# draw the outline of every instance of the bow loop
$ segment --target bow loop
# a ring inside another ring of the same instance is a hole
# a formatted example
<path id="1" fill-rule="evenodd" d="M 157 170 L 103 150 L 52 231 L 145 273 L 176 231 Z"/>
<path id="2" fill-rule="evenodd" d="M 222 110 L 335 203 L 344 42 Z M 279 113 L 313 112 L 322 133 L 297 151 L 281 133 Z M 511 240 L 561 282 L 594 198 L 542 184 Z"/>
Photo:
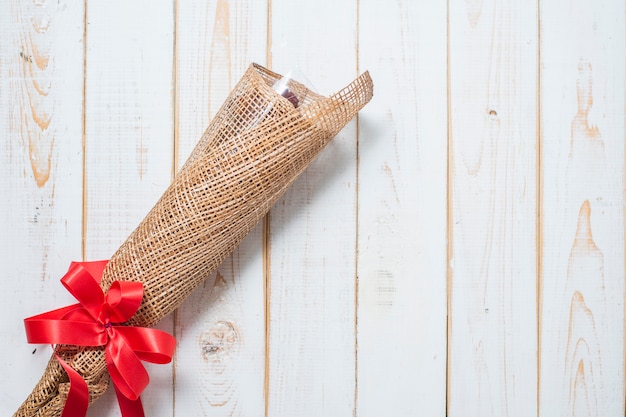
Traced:
<path id="1" fill-rule="evenodd" d="M 103 315 L 108 315 L 107 319 L 102 323 L 122 323 L 131 319 L 140 306 L 143 295 L 143 287 L 142 283 L 136 282 L 126 282 L 114 281 L 105 297 L 105 302 L 102 307 L 102 311 Z"/>
<path id="2" fill-rule="evenodd" d="M 99 285 L 99 274 L 97 279 L 90 273 L 94 270 L 85 267 L 85 263 L 81 262 L 72 262 L 66 274 L 62 277 L 61 282 L 65 287 L 77 300 L 82 307 L 91 315 L 93 319 L 98 320 L 101 307 L 104 301 L 104 295 L 102 290 Z"/>

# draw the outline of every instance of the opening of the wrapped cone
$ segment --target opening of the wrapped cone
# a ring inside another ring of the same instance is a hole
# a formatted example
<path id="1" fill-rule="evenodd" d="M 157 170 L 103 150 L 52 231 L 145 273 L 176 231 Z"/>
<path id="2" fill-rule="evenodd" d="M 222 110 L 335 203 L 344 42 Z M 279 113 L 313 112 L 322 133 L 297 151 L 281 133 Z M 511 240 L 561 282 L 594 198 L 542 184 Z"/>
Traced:
<path id="1" fill-rule="evenodd" d="M 370 101 L 373 96 L 373 83 L 368 71 L 366 71 L 345 87 L 328 97 L 319 94 L 311 90 L 304 84 L 294 79 L 290 79 L 289 84 L 289 88 L 294 92 L 297 97 L 303 97 L 304 101 L 300 103 L 298 107 L 302 113 L 312 119 L 321 118 L 330 116 L 334 112 L 340 111 L 340 118 L 345 118 L 350 119 Z M 260 77 L 264 82 L 267 87 L 271 87 L 278 81 L 284 77 L 280 74 L 272 71 L 254 62 L 250 67 L 253 73 Z"/>

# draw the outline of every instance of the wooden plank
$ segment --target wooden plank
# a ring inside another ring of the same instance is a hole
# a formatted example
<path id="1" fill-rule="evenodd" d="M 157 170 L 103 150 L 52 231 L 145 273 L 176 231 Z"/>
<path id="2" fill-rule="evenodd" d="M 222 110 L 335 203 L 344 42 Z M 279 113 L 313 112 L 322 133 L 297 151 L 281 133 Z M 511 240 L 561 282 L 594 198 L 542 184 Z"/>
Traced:
<path id="1" fill-rule="evenodd" d="M 537 364 L 537 159 L 538 17 L 537 2 L 487 1 L 453 1 L 450 5 L 449 30 L 450 94 L 450 203 L 449 207 L 450 259 L 448 415 L 452 417 L 472 415 L 489 416 L 536 416 Z"/>
<path id="2" fill-rule="evenodd" d="M 85 93 L 86 113 L 85 143 L 86 155 L 85 254 L 87 259 L 105 259 L 110 257 L 156 202 L 171 180 L 173 160 L 173 80 L 174 6 L 172 1 L 159 2 L 118 0 L 109 2 L 89 1 L 87 5 L 87 34 L 86 89 Z M 172 366 L 146 364 L 152 381 L 142 396 L 146 415 L 172 415 Z M 114 394 L 112 390 L 93 406 L 90 415 L 99 416 L 120 415 Z M 162 322 L 161 327 L 171 332 L 174 325 L 170 319 Z"/>
<path id="3" fill-rule="evenodd" d="M 625 113 L 624 98 L 626 72 L 624 3 L 609 1 L 585 2 L 541 2 L 541 100 L 543 196 L 542 207 L 542 257 L 540 375 L 540 416 L 595 416 L 624 415 L 624 138 Z"/>
<path id="4" fill-rule="evenodd" d="M 175 416 L 261 416 L 264 412 L 265 331 L 262 232 L 261 228 L 255 228 L 232 256 L 221 264 L 214 286 L 212 281 L 199 288 L 178 310 L 176 324 L 177 349 L 175 383 Z M 252 61 L 264 62 L 267 5 L 263 2 L 253 1 L 229 2 L 225 0 L 207 1 L 177 1 L 176 48 L 176 139 L 178 153 L 177 163 L 180 167 L 231 89 Z"/>
<path id="5" fill-rule="evenodd" d="M 356 125 L 354 121 L 338 135 L 271 211 L 269 236 L 268 297 L 269 302 L 267 416 L 352 416 L 354 409 L 355 387 L 355 304 L 356 182 Z M 326 0 L 314 2 L 297 2 L 282 0 L 272 0 L 270 14 L 270 55 L 268 59 L 273 69 L 283 74 L 293 70 L 294 78 L 306 82 L 308 78 L 320 94 L 333 93 L 356 77 L 356 2 L 339 2 Z"/>
<path id="6" fill-rule="evenodd" d="M 195 0 L 180 0 L 176 6 L 176 126 L 177 164 L 181 166 L 238 79 L 252 62 L 264 63 L 266 52 L 265 36 L 267 23 L 267 6 L 262 2 L 217 0 L 206 2 Z"/>
<path id="7" fill-rule="evenodd" d="M 446 416 L 446 234 L 447 100 L 446 79 L 447 3 L 407 0 L 391 3 L 365 0 L 360 2 L 359 23 L 359 68 L 371 70 L 375 86 L 375 99 L 359 114 L 358 289 L 358 379 L 357 416 L 407 415 Z"/>
<path id="8" fill-rule="evenodd" d="M 84 6 L 80 3 L 43 1 L 34 2 L 10 1 L 0 3 L 0 155 L 0 195 L 4 196 L 0 204 L 0 261 L 3 277 L 0 281 L 1 314 L 0 329 L 3 341 L 0 345 L 0 373 L 4 380 L 0 394 L 0 415 L 12 415 L 30 392 L 42 374 L 51 353 L 49 345 L 27 345 L 23 325 L 23 318 L 72 303 L 72 298 L 58 282 L 72 260 L 81 260 L 82 149 L 83 25 Z"/>

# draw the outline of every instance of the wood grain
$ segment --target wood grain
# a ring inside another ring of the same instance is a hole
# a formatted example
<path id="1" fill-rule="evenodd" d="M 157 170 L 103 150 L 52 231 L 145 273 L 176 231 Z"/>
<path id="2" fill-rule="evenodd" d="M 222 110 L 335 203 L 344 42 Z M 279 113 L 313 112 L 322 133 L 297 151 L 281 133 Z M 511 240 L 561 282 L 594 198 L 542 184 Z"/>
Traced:
<path id="1" fill-rule="evenodd" d="M 81 209 L 83 53 L 83 5 L 76 2 L 29 1 L 4 1 L 0 7 L 0 158 L 0 220 L 0 264 L 2 268 L 0 283 L 0 330 L 4 340 L 0 347 L 0 373 L 3 377 L 0 393 L 0 415 L 11 415 L 30 391 L 44 369 L 51 352 L 49 345 L 27 345 L 23 327 L 23 318 L 54 308 L 73 299 L 58 282 L 71 260 L 81 258 Z"/>
<path id="2" fill-rule="evenodd" d="M 448 416 L 527 416 L 536 414 L 537 400 L 537 308 L 537 155 L 538 21 L 537 2 L 486 1 L 456 2 L 450 4 L 449 72 L 450 120 L 450 207 L 449 230 L 450 236 L 449 343 Z"/>
<path id="3" fill-rule="evenodd" d="M 375 85 L 375 97 L 359 115 L 358 204 L 358 299 L 357 416 L 406 415 L 446 416 L 446 171 L 447 167 L 446 52 L 446 3 L 408 0 L 391 3 L 364 0 L 359 3 L 359 69 L 370 69 Z"/>
<path id="4" fill-rule="evenodd" d="M 268 331 L 268 378 L 267 416 L 350 416 L 354 413 L 355 389 L 355 320 L 356 144 L 356 126 L 354 121 L 335 138 L 271 211 L 268 289 L 269 326 Z M 320 94 L 331 94 L 356 78 L 356 2 L 323 1 L 302 3 L 280 0 L 272 0 L 270 13 L 271 63 L 276 71 L 286 75 L 290 70 L 295 78 L 313 86 Z"/>
<path id="5" fill-rule="evenodd" d="M 603 416 L 624 414 L 624 193 L 624 81 L 626 77 L 624 52 L 625 48 L 624 5 L 609 1 L 589 3 L 562 1 L 541 4 L 541 79 L 542 169 L 543 175 L 541 325 L 539 415 L 544 416 Z"/>
<path id="6" fill-rule="evenodd" d="M 87 3 L 87 52 L 85 102 L 86 107 L 85 148 L 85 257 L 90 260 L 109 258 L 152 207 L 171 181 L 174 141 L 172 82 L 173 78 L 174 10 L 172 1 L 155 3 L 150 1 L 125 2 L 121 0 L 109 2 L 91 1 Z M 146 415 L 158 415 L 165 409 L 172 409 L 172 366 L 146 364 L 152 381 L 142 396 Z M 91 416 L 120 415 L 112 389 L 92 407 Z M 160 327 L 171 332 L 173 325 L 170 319 L 165 319 Z"/>
<path id="7" fill-rule="evenodd" d="M 219 268 L 215 282 L 208 282 L 197 290 L 179 309 L 176 316 L 176 334 L 178 345 L 176 358 L 175 401 L 174 416 L 202 415 L 207 416 L 261 416 L 264 412 L 265 333 L 262 228 L 254 229 L 232 256 L 225 260 Z M 177 166 L 181 166 L 232 88 L 252 61 L 263 63 L 265 56 L 265 42 L 267 6 L 261 1 L 178 1 L 176 5 L 176 121 Z"/>

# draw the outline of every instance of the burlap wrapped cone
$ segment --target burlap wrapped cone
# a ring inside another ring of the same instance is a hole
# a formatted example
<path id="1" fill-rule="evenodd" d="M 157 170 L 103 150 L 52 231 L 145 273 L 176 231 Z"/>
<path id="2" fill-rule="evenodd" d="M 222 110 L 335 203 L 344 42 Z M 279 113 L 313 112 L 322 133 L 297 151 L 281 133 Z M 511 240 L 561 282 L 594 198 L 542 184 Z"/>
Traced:
<path id="1" fill-rule="evenodd" d="M 174 181 L 146 217 L 112 257 L 103 274 L 101 286 L 105 292 L 115 280 L 143 282 L 144 294 L 141 307 L 127 325 L 151 327 L 171 312 L 230 255 L 242 240 L 322 149 L 356 114 L 373 96 L 373 84 L 367 72 L 337 93 L 329 97 L 319 96 L 295 81 L 290 81 L 288 100 L 271 89 L 281 76 L 253 63 L 219 110 Z M 53 355 L 40 381 L 13 417 L 57 417 L 61 415 L 68 389 L 68 377 Z M 103 394 L 110 385 L 103 348 L 56 346 L 56 352 L 85 379 L 89 387 L 90 404 Z M 294 94 L 299 106 L 294 107 Z"/>

